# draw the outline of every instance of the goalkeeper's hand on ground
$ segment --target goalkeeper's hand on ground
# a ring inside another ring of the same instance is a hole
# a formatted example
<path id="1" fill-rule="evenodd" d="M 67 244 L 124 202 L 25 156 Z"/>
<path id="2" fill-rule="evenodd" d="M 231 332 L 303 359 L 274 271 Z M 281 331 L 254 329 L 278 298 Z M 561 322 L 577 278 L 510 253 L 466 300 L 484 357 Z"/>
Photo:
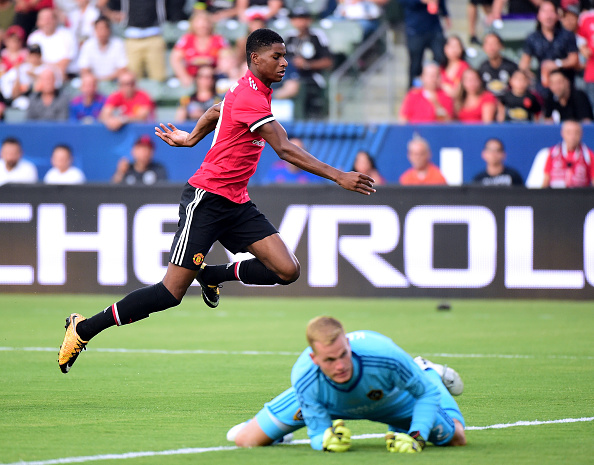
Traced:
<path id="1" fill-rule="evenodd" d="M 425 446 L 425 441 L 419 433 L 420 432 L 414 432 L 409 434 L 403 433 L 396 433 L 389 431 L 385 437 L 387 450 L 391 452 L 406 453 L 418 453 L 422 451 Z"/>
<path id="2" fill-rule="evenodd" d="M 322 446 L 324 451 L 337 452 L 346 452 L 351 446 L 351 433 L 350 429 L 346 427 L 343 420 L 337 420 L 332 421 L 332 426 L 326 429 L 324 433 Z"/>

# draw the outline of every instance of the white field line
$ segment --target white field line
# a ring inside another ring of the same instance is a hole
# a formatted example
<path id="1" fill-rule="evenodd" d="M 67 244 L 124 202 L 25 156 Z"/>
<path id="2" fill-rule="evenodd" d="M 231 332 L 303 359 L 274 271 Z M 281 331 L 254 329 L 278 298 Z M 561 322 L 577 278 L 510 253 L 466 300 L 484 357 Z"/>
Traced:
<path id="1" fill-rule="evenodd" d="M 224 355 L 285 356 L 299 356 L 302 352 L 276 351 L 250 351 L 204 350 L 200 349 L 192 350 L 145 349 L 105 348 L 91 348 L 90 351 L 102 353 L 156 354 L 175 355 Z M 427 353 L 422 355 L 426 357 L 461 358 L 484 358 L 507 359 L 537 359 L 541 358 L 552 359 L 575 360 L 594 360 L 594 356 L 549 355 L 541 356 L 514 354 L 466 354 L 444 353 Z M 0 347 L 0 351 L 51 352 L 58 352 L 58 347 Z"/>
<path id="2" fill-rule="evenodd" d="M 106 460 L 115 460 L 146 457 L 197 454 L 208 452 L 230 451 L 240 449 L 235 446 L 217 446 L 219 447 L 196 448 L 187 448 L 159 451 L 151 451 L 131 452 L 119 454 L 104 454 L 92 456 L 67 457 L 55 459 L 36 461 L 24 461 L 1 465 L 49 465 L 79 463 Z M 490 426 L 467 427 L 466 430 L 476 430 L 499 429 L 521 426 L 535 426 L 549 424 L 584 422 L 594 421 L 594 417 L 583 417 L 581 418 L 572 418 L 544 421 L 520 421 L 513 423 L 489 425 Z M 351 437 L 357 440 L 375 438 L 383 438 L 385 434 L 364 434 Z M 293 441 L 282 446 L 287 446 L 303 444 L 307 444 L 311 441 L 307 439 Z"/>

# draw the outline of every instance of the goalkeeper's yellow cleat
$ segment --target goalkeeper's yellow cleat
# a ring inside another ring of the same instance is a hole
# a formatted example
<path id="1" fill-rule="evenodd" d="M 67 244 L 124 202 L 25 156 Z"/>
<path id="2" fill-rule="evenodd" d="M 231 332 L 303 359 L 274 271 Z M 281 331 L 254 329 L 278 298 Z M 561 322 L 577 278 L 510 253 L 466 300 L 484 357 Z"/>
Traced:
<path id="1" fill-rule="evenodd" d="M 71 367 L 77 358 L 81 351 L 85 349 L 88 341 L 84 341 L 77 335 L 76 328 L 77 324 L 86 319 L 86 318 L 79 314 L 73 312 L 66 320 L 66 331 L 62 345 L 60 346 L 58 362 L 61 370 L 64 373 L 68 373 Z"/>

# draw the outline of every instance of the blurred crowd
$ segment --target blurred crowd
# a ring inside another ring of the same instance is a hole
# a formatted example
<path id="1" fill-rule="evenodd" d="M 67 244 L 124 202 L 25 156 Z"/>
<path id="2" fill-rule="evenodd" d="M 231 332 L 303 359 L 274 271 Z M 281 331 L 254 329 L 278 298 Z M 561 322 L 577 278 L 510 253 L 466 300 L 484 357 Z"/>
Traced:
<path id="1" fill-rule="evenodd" d="M 0 119 L 10 110 L 19 112 L 28 121 L 100 122 L 114 132 L 131 122 L 155 122 L 161 102 L 174 102 L 174 122 L 196 121 L 212 104 L 217 103 L 246 69 L 245 44 L 248 33 L 262 26 L 278 30 L 286 40 L 289 65 L 283 82 L 275 86 L 274 101 L 293 101 L 297 118 L 324 119 L 327 115 L 327 77 L 340 59 L 331 49 L 327 33 L 343 21 L 362 42 L 379 27 L 391 0 L 51 0 L 0 0 Z M 458 121 L 463 123 L 546 122 L 578 124 L 580 139 L 570 147 L 565 136 L 557 149 L 551 149 L 550 158 L 562 161 L 546 163 L 548 185 L 560 186 L 555 177 L 564 177 L 565 186 L 591 185 L 594 176 L 589 150 L 581 141 L 581 125 L 592 121 L 594 100 L 594 6 L 587 0 L 468 0 L 468 45 L 480 49 L 484 60 L 478 64 L 467 58 L 468 47 L 460 36 L 444 33 L 451 25 L 446 0 L 398 0 L 404 14 L 404 33 L 409 56 L 409 89 L 400 107 L 399 119 L 405 123 L 428 123 Z M 150 184 L 168 179 L 165 169 L 151 160 L 154 149 L 150 138 L 142 136 L 131 148 L 131 158 L 121 161 L 114 171 L 113 182 Z M 415 137 L 406 148 L 411 167 L 400 179 L 401 184 L 445 184 L 445 180 L 433 163 L 427 142 Z M 496 30 L 505 14 L 533 15 L 536 28 L 527 34 L 517 59 L 507 52 L 505 43 Z M 52 150 L 52 174 L 46 182 L 84 182 L 84 173 L 73 173 L 71 149 L 63 143 Z M 482 149 L 487 173 L 476 182 L 498 185 L 504 181 L 484 181 L 506 172 L 503 143 L 491 138 Z M 4 152 L 19 152 L 20 142 L 9 137 L 3 142 L 0 183 L 9 182 L 15 157 L 5 159 Z M 281 182 L 313 182 L 311 176 L 276 164 L 268 178 Z M 360 151 L 355 163 L 366 167 L 381 184 L 383 180 L 370 153 Z M 475 25 L 480 11 L 489 27 L 480 39 Z M 572 175 L 553 174 L 562 164 Z M 518 184 L 518 175 L 510 173 L 509 184 Z M 31 179 L 34 171 L 28 167 L 24 178 Z M 500 158 L 489 155 L 499 151 Z"/>
<path id="2" fill-rule="evenodd" d="M 294 112 L 301 118 L 324 118 L 326 114 L 326 76 L 335 66 L 335 55 L 330 51 L 328 37 L 318 25 L 322 20 L 328 29 L 338 21 L 354 25 L 361 31 L 361 40 L 375 30 L 381 22 L 383 0 L 232 0 L 0 0 L 0 118 L 4 118 L 6 108 L 24 111 L 24 120 L 66 120 L 86 122 L 101 121 L 114 131 L 131 121 L 153 121 L 160 104 L 176 105 L 174 117 L 177 122 L 196 120 L 210 105 L 221 100 L 231 85 L 244 74 L 246 68 L 245 41 L 250 32 L 261 27 L 271 27 L 283 32 L 291 65 L 287 72 L 285 82 L 276 89 L 275 100 L 308 101 Z"/>
<path id="3" fill-rule="evenodd" d="M 504 41 L 497 32 L 502 27 L 501 14 L 502 2 L 498 0 L 469 0 L 469 44 L 476 48 L 467 47 L 459 35 L 445 36 L 440 21 L 432 31 L 407 31 L 411 65 L 409 79 L 410 89 L 400 107 L 400 121 L 408 123 L 459 121 L 465 123 L 524 122 L 560 122 L 571 120 L 587 123 L 593 120 L 594 86 L 594 7 L 589 1 L 569 0 L 529 0 L 509 2 L 509 11 L 517 11 L 521 18 L 535 18 L 535 28 L 527 34 L 516 53 L 510 53 Z M 476 20 L 478 5 L 485 9 L 486 21 L 490 26 L 480 41 L 476 33 Z M 433 61 L 424 63 L 414 55 L 423 53 L 426 48 L 432 51 Z M 439 13 L 431 15 L 424 9 L 421 14 L 431 16 L 448 15 L 445 2 L 441 0 Z M 476 47 L 480 47 L 483 61 L 470 60 L 469 52 L 477 56 Z M 400 0 L 407 4 L 418 4 L 418 0 Z M 423 46 L 416 46 L 419 36 L 423 36 Z"/>

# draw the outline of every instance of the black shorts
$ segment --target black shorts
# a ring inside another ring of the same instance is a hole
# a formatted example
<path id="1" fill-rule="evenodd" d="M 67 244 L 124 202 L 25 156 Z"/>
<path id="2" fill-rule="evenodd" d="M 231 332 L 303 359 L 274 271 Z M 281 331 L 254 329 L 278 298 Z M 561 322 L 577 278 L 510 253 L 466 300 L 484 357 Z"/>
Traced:
<path id="1" fill-rule="evenodd" d="M 479 6 L 477 5 L 491 6 L 493 2 L 493 0 L 469 0 L 469 3 L 474 5 Z"/>
<path id="2" fill-rule="evenodd" d="M 180 203 L 178 229 L 174 237 L 169 257 L 169 261 L 174 264 L 192 270 L 197 270 L 214 243 L 218 241 L 228 250 L 234 254 L 240 252 L 247 252 L 246 247 L 262 239 L 278 232 L 275 228 L 251 201 L 241 204 L 235 203 L 221 196 L 194 187 L 187 183 L 183 190 Z"/>

